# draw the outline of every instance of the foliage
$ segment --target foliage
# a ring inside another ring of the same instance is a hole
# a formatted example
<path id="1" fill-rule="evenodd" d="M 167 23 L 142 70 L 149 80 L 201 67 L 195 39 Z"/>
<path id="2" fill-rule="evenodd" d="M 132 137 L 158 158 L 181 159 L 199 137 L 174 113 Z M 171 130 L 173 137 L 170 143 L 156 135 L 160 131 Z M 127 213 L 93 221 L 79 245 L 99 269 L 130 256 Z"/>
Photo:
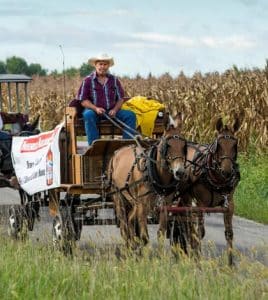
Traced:
<path id="1" fill-rule="evenodd" d="M 165 250 L 154 253 L 152 249 L 146 249 L 143 255 L 138 257 L 127 253 L 125 259 L 119 260 L 114 256 L 114 249 L 100 249 L 92 244 L 88 245 L 89 253 L 77 250 L 72 260 L 54 251 L 49 246 L 29 242 L 21 243 L 9 241 L 6 237 L 1 237 L 0 252 L 0 296 L 1 300 L 10 299 L 125 299 L 155 299 L 267 299 L 267 284 L 268 268 L 262 264 L 237 253 L 237 265 L 233 270 L 228 267 L 224 256 L 213 258 L 201 258 L 197 261 L 182 256 L 178 261 L 171 255 L 169 250 Z M 210 255 L 215 257 L 212 250 Z M 255 254 L 252 250 L 252 259 Z"/>
<path id="2" fill-rule="evenodd" d="M 190 139 L 200 142 L 208 143 L 212 141 L 214 137 L 214 130 L 216 121 L 219 117 L 223 117 L 229 123 L 233 122 L 235 114 L 239 116 L 242 122 L 241 127 L 238 133 L 240 151 L 247 151 L 250 144 L 260 152 L 267 151 L 268 147 L 268 122 L 266 117 L 268 113 L 268 107 L 267 103 L 268 93 L 268 78 L 265 71 L 256 70 L 238 71 L 231 69 L 222 74 L 216 72 L 203 75 L 200 73 L 196 73 L 191 77 L 187 77 L 181 74 L 174 80 L 169 74 L 165 74 L 158 78 L 151 78 L 145 79 L 141 78 L 131 79 L 123 78 L 123 84 L 129 96 L 139 95 L 150 96 L 165 103 L 169 111 L 174 114 L 177 111 L 182 111 L 185 117 L 184 126 L 185 135 Z"/>
<path id="3" fill-rule="evenodd" d="M 25 74 L 30 76 L 35 75 L 45 76 L 47 72 L 47 71 L 43 69 L 41 65 L 36 63 L 31 63 L 29 66 L 27 63 L 23 58 L 13 56 L 6 59 L 6 63 L 4 63 L 0 62 L 0 73 L 20 74 Z"/>
<path id="4" fill-rule="evenodd" d="M 91 73 L 91 72 L 95 69 L 88 64 L 87 63 L 83 63 L 80 68 L 71 67 L 65 70 L 65 75 L 69 78 L 73 78 L 79 75 L 82 77 L 84 77 Z M 63 72 L 59 72 L 56 70 L 54 70 L 49 74 L 54 76 L 63 75 Z"/>
<path id="5" fill-rule="evenodd" d="M 32 63 L 28 65 L 25 59 L 20 57 L 13 56 L 8 58 L 7 57 L 6 63 L 1 61 L 0 62 L 0 74 L 10 73 L 11 74 L 25 74 L 31 76 L 33 75 L 46 76 L 48 73 L 46 69 L 43 69 L 41 65 L 37 63 Z M 75 76 L 79 74 L 82 77 L 84 77 L 91 73 L 94 69 L 95 68 L 91 66 L 87 63 L 83 63 L 79 68 L 71 67 L 65 70 L 65 74 L 70 78 Z M 61 72 L 55 69 L 50 72 L 50 75 L 56 76 L 61 75 L 63 75 L 63 72 Z M 150 73 L 149 76 L 150 78 Z"/>
<path id="6" fill-rule="evenodd" d="M 94 68 L 87 63 L 83 63 L 80 68 L 79 71 L 80 76 L 83 77 L 84 77 L 90 74 L 94 69 Z"/>
<path id="7" fill-rule="evenodd" d="M 7 73 L 14 74 L 28 74 L 28 67 L 27 63 L 24 59 L 19 57 L 14 56 L 6 59 L 6 67 Z"/>
<path id="8" fill-rule="evenodd" d="M 46 74 L 46 70 L 42 69 L 42 66 L 39 64 L 35 63 L 31 63 L 28 67 L 28 69 L 27 74 L 31 76 L 34 75 L 45 76 Z"/>
<path id="9" fill-rule="evenodd" d="M 234 196 L 235 202 L 235 214 L 256 221 L 268 224 L 268 159 L 268 155 L 261 155 L 251 154 L 248 156 L 240 156 L 239 159 L 241 175 L 241 180 L 237 189 Z"/>
<path id="10" fill-rule="evenodd" d="M 51 74 L 49 75 L 52 75 L 54 77 L 61 75 L 58 71 L 59 70 L 55 69 L 49 73 Z"/>
<path id="11" fill-rule="evenodd" d="M 267 152 L 268 146 L 268 120 L 267 122 L 268 108 L 267 102 L 268 96 L 268 77 L 266 71 L 256 70 L 237 70 L 231 69 L 222 74 L 216 72 L 203 75 L 200 73 L 195 73 L 193 77 L 188 77 L 181 73 L 177 78 L 173 78 L 167 73 L 158 78 L 151 76 L 144 78 L 139 77 L 132 79 L 125 77 L 121 79 L 123 85 L 125 89 L 127 96 L 133 96 L 140 95 L 149 96 L 163 102 L 171 113 L 175 114 L 176 111 L 182 111 L 185 117 L 184 124 L 184 132 L 186 137 L 191 140 L 205 143 L 209 143 L 213 141 L 215 134 L 215 126 L 216 120 L 220 117 L 224 117 L 225 122 L 232 123 L 235 115 L 239 115 L 241 120 L 241 126 L 238 133 L 239 145 L 239 151 L 251 151 L 252 148 L 261 153 Z M 63 91 L 63 81 L 60 75 L 56 72 L 51 76 L 40 78 L 36 77 L 30 84 L 30 90 L 31 114 L 34 115 L 42 110 L 42 128 L 45 130 L 50 129 L 60 122 L 63 116 L 62 114 L 65 103 Z M 74 98 L 83 79 L 79 75 L 66 79 L 66 91 L 67 99 L 70 100 Z M 2 90 L 5 103 L 7 103 L 7 91 Z"/>
<path id="12" fill-rule="evenodd" d="M 79 74 L 79 70 L 73 67 L 66 69 L 65 73 L 67 76 L 68 77 L 73 77 Z"/>
<path id="13" fill-rule="evenodd" d="M 0 61 L 0 74 L 6 74 L 6 64 L 2 61 Z"/>

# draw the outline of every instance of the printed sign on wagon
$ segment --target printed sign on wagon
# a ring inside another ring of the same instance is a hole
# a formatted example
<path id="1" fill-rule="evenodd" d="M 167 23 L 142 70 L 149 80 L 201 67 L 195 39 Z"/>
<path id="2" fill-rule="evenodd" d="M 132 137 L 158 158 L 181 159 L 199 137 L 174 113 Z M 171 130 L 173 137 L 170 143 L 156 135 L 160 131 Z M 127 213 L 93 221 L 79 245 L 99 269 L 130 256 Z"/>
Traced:
<path id="1" fill-rule="evenodd" d="M 14 169 L 20 186 L 29 194 L 31 195 L 35 193 L 60 186 L 60 162 L 59 139 L 59 134 L 64 124 L 60 124 L 53 130 L 36 135 L 27 137 L 13 137 L 12 144 L 12 157 Z"/>

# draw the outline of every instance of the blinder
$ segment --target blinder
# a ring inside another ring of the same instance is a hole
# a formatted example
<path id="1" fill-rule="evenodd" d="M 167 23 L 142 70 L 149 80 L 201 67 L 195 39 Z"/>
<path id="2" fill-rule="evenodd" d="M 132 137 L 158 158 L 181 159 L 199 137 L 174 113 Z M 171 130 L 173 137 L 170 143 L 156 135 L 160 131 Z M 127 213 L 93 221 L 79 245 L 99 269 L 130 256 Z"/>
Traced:
<path id="1" fill-rule="evenodd" d="M 181 157 L 167 157 L 168 151 L 168 150 L 170 146 L 168 142 L 169 140 L 174 139 L 180 140 L 184 142 L 185 142 L 184 149 L 184 155 L 186 158 L 187 150 L 187 140 L 179 135 L 170 135 L 172 136 L 164 137 L 162 138 L 163 142 L 163 145 L 160 150 L 161 158 L 167 161 L 171 161 Z"/>
<path id="2" fill-rule="evenodd" d="M 226 156 L 223 157 L 226 158 L 233 160 L 231 161 L 236 161 L 237 157 L 237 150 L 238 152 L 237 145 L 237 138 L 233 137 L 235 136 L 229 135 L 219 135 L 221 136 L 217 137 L 213 144 L 211 146 L 211 152 L 212 154 L 216 154 L 218 150 L 219 145 L 219 141 L 222 139 L 226 139 L 233 140 L 236 142 L 235 147 L 235 154 L 234 159 L 230 157 Z"/>

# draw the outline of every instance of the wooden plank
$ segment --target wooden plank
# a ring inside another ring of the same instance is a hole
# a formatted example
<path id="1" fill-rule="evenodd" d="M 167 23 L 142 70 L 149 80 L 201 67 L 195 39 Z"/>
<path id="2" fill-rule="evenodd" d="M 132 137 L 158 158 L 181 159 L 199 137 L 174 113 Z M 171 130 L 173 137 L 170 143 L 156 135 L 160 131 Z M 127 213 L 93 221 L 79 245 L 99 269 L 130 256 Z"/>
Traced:
<path id="1" fill-rule="evenodd" d="M 69 193 L 72 194 L 80 194 L 78 195 L 85 194 L 99 194 L 100 190 L 100 183 L 94 183 L 96 184 L 90 183 L 92 184 L 85 184 L 81 185 L 77 184 L 60 184 L 62 185 L 58 188 L 56 190 Z"/>
<path id="2" fill-rule="evenodd" d="M 117 139 L 119 140 L 111 139 L 97 139 L 99 140 L 95 140 L 92 145 L 88 147 L 88 148 L 83 155 L 90 156 L 102 155 L 114 153 L 116 150 L 124 146 L 129 146 L 127 145 L 135 144 L 136 146 L 135 140 L 127 140 Z"/>
<path id="3" fill-rule="evenodd" d="M 122 130 L 121 130 L 113 125 L 108 121 L 102 121 L 98 126 L 98 128 L 101 136 L 102 135 L 109 135 L 113 136 L 118 135 L 122 136 Z M 164 125 L 162 119 L 158 119 L 160 120 L 156 120 L 153 132 L 153 135 L 157 135 L 158 136 L 163 134 L 164 130 Z M 77 135 L 84 136 L 85 134 L 85 132 L 83 120 L 79 119 L 74 124 Z"/>
<path id="4" fill-rule="evenodd" d="M 74 176 L 73 181 L 75 184 L 79 184 L 79 185 L 83 183 L 82 178 L 83 171 L 82 166 L 82 156 L 77 154 L 73 156 L 74 165 L 73 174 Z"/>

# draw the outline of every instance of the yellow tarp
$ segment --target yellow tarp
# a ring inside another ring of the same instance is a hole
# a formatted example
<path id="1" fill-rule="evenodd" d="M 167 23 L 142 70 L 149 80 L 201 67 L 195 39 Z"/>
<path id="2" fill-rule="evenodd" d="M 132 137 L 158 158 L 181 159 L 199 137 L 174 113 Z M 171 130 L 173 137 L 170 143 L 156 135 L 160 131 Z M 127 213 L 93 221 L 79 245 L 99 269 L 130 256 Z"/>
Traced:
<path id="1" fill-rule="evenodd" d="M 147 136 L 152 136 L 152 134 L 156 117 L 157 117 L 158 111 L 164 108 L 164 105 L 158 101 L 153 99 L 150 99 L 150 101 L 147 97 L 139 96 L 135 96 L 130 99 L 123 104 L 122 109 L 127 109 L 132 111 L 135 112 L 137 118 L 137 122 L 136 127 L 140 126 L 142 134 L 146 135 Z"/>

